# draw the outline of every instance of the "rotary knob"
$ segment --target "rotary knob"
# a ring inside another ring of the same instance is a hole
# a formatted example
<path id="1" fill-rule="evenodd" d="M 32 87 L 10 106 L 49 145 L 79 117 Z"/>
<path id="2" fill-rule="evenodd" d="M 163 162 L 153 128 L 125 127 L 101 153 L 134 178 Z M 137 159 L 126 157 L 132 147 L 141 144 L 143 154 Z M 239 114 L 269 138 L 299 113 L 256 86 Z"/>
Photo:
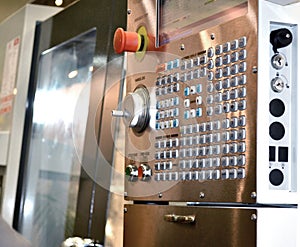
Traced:
<path id="1" fill-rule="evenodd" d="M 122 104 L 122 110 L 114 110 L 112 113 L 113 116 L 118 117 L 123 117 L 124 122 L 126 126 L 132 128 L 136 133 L 140 133 L 144 131 L 148 127 L 150 118 L 149 110 L 150 100 L 149 92 L 145 87 L 141 85 L 136 88 L 133 93 L 129 93 L 125 98 Z"/>
<path id="2" fill-rule="evenodd" d="M 152 171 L 149 165 L 147 164 L 141 164 L 139 168 L 138 169 L 138 178 L 143 181 L 147 181 L 151 179 L 152 173 Z"/>
<path id="3" fill-rule="evenodd" d="M 282 29 L 273 30 L 270 34 L 270 41 L 273 47 L 273 49 L 274 53 L 278 53 L 278 49 L 286 47 L 291 44 L 293 40 L 293 36 L 291 32 L 291 31 L 286 28 L 280 28 Z"/>
<path id="4" fill-rule="evenodd" d="M 131 164 L 129 164 L 125 169 L 125 173 L 128 178 L 128 180 L 134 182 L 132 181 L 137 181 L 138 175 L 138 170 L 136 166 Z"/>

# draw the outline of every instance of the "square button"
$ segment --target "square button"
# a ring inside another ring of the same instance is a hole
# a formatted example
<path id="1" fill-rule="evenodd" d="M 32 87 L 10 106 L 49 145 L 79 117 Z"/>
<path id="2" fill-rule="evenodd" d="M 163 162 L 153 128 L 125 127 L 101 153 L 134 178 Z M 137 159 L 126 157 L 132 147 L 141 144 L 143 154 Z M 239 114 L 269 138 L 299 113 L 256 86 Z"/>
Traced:
<path id="1" fill-rule="evenodd" d="M 275 161 L 276 157 L 276 148 L 274 146 L 270 146 L 269 149 L 269 161 Z"/>
<path id="2" fill-rule="evenodd" d="M 288 147 L 279 147 L 278 150 L 278 161 L 281 162 L 288 162 Z"/>

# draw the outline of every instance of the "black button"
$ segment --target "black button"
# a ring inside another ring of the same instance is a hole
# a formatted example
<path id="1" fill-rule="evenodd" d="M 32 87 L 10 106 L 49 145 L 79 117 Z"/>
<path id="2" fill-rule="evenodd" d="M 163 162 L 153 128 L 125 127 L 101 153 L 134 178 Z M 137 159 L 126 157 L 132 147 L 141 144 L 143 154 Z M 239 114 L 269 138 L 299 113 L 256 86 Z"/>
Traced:
<path id="1" fill-rule="evenodd" d="M 276 153 L 275 155 L 276 151 L 275 146 L 269 146 L 269 161 L 273 161 L 274 162 L 276 157 Z"/>
<path id="2" fill-rule="evenodd" d="M 279 122 L 275 122 L 271 124 L 269 128 L 269 135 L 275 140 L 279 140 L 283 138 L 285 134 L 285 130 L 284 126 L 280 123 Z"/>
<path id="3" fill-rule="evenodd" d="M 269 175 L 269 181 L 270 181 L 272 185 L 276 186 L 280 186 L 278 185 L 282 184 L 283 180 L 284 180 L 284 176 L 282 172 L 278 169 L 275 169 L 271 171 Z"/>
<path id="4" fill-rule="evenodd" d="M 270 102 L 269 106 L 269 110 L 271 114 L 275 117 L 279 117 L 283 115 L 285 111 L 285 106 L 283 102 L 279 99 L 274 99 Z"/>
<path id="5" fill-rule="evenodd" d="M 278 157 L 278 161 L 281 162 L 288 162 L 288 147 L 279 147 L 278 155 L 279 155 Z"/>

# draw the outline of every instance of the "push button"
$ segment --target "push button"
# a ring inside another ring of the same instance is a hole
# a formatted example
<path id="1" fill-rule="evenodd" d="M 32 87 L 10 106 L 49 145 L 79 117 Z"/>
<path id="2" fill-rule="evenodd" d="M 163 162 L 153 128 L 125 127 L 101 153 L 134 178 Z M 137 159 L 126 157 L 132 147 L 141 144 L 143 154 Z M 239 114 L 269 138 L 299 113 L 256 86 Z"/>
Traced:
<path id="1" fill-rule="evenodd" d="M 122 29 L 123 28 L 118 28 L 115 32 L 114 37 L 113 44 L 115 52 L 119 54 L 125 51 L 132 52 L 137 52 L 140 48 L 142 43 L 142 39 L 141 35 L 135 32 L 127 32 Z"/>

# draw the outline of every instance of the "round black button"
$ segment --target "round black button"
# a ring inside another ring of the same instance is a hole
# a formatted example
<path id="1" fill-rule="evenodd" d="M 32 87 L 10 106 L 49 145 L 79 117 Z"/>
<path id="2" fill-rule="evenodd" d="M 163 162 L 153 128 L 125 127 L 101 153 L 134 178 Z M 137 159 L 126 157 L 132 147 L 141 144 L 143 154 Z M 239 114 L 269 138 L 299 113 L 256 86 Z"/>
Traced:
<path id="1" fill-rule="evenodd" d="M 283 180 L 284 180 L 284 176 L 282 172 L 278 169 L 275 169 L 271 171 L 269 175 L 269 180 L 271 184 L 275 186 L 280 186 L 278 185 L 282 184 Z"/>
<path id="2" fill-rule="evenodd" d="M 283 115 L 285 111 L 285 106 L 283 102 L 279 99 L 274 99 L 270 102 L 269 106 L 269 110 L 271 114 L 275 117 L 279 117 Z"/>
<path id="3" fill-rule="evenodd" d="M 269 135 L 270 135 L 272 139 L 277 140 L 278 140 L 282 139 L 285 134 L 285 130 L 284 126 L 280 123 L 279 122 L 275 122 L 271 124 L 269 128 Z"/>

